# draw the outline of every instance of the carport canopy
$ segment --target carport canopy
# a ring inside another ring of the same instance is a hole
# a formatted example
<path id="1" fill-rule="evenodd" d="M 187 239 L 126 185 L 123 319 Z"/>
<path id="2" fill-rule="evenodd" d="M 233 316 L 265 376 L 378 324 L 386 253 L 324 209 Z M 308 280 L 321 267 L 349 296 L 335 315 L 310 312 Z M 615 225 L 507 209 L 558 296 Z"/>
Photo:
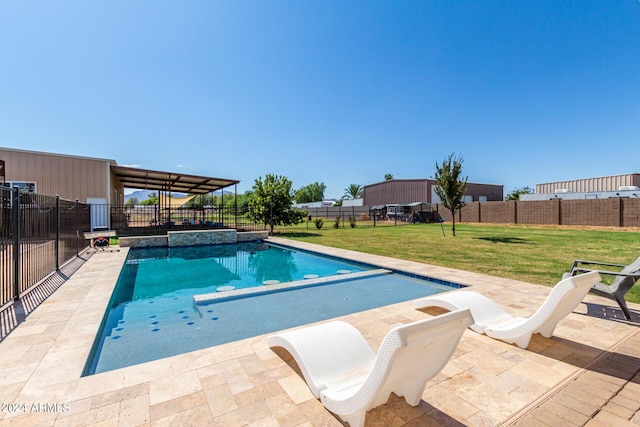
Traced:
<path id="1" fill-rule="evenodd" d="M 140 189 L 155 190 L 166 192 L 172 192 L 192 194 L 205 194 L 231 186 L 240 182 L 236 180 L 208 177 L 172 172 L 166 172 L 128 167 L 115 165 L 111 165 L 111 171 L 123 187 Z"/>

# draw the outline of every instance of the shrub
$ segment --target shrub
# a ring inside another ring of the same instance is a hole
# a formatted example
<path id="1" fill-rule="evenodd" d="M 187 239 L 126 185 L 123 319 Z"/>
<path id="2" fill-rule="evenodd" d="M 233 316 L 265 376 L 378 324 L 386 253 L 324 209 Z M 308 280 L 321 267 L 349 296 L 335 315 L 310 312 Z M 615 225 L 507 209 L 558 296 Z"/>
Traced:
<path id="1" fill-rule="evenodd" d="M 337 229 L 340 227 L 340 218 L 339 216 L 335 218 L 335 223 L 334 221 L 333 227 Z"/>
<path id="2" fill-rule="evenodd" d="M 323 226 L 323 219 L 321 218 L 316 218 L 313 220 L 317 229 L 320 230 Z"/>
<path id="3" fill-rule="evenodd" d="M 349 216 L 349 221 L 351 228 L 355 228 L 356 226 L 356 220 L 355 216 Z"/>

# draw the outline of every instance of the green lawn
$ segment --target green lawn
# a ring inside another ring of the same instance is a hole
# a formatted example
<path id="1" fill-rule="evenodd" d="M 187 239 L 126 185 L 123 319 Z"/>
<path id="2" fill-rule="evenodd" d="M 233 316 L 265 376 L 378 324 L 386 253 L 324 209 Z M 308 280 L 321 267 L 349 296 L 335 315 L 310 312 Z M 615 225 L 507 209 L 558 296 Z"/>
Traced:
<path id="1" fill-rule="evenodd" d="M 628 264 L 640 256 L 640 233 L 635 231 L 569 228 L 565 227 L 457 224 L 456 237 L 452 237 L 450 223 L 444 225 L 445 238 L 440 224 L 419 224 L 399 226 L 315 229 L 277 229 L 277 236 L 314 243 L 392 257 L 526 281 L 531 283 L 552 286 L 560 280 L 562 273 L 569 270 L 574 259 L 592 260 Z M 640 303 L 640 285 L 633 288 L 626 300 Z"/>

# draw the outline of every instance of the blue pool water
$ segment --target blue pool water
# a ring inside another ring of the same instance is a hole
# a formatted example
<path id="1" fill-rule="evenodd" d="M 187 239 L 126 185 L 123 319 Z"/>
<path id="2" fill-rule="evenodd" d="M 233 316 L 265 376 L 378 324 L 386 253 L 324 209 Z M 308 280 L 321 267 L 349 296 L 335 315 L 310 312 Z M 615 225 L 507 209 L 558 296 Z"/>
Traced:
<path id="1" fill-rule="evenodd" d="M 256 242 L 250 243 L 170 248 L 131 249 L 126 262 L 123 273 L 133 278 L 119 288 L 123 301 L 151 298 L 157 296 L 170 296 L 174 294 L 188 294 L 214 292 L 221 286 L 232 286 L 237 289 L 260 286 L 267 280 L 276 280 L 280 282 L 288 282 L 303 279 L 305 275 L 312 274 L 323 276 L 333 275 L 342 270 L 356 272 L 370 269 L 373 267 L 320 256 L 304 251 L 292 251 L 281 247 Z"/>
<path id="2" fill-rule="evenodd" d="M 380 274 L 362 278 L 336 281 L 302 288 L 278 290 L 270 293 L 196 303 L 193 296 L 214 292 L 221 286 L 233 286 L 239 289 L 253 286 L 261 290 L 263 280 L 296 281 L 308 274 L 323 276 L 336 275 L 337 271 L 349 270 L 353 272 L 370 270 L 374 267 L 260 243 L 247 244 L 137 250 L 131 249 L 122 271 L 85 370 L 85 376 L 179 354 L 288 328 L 451 290 L 451 286 L 429 282 L 399 274 Z"/>

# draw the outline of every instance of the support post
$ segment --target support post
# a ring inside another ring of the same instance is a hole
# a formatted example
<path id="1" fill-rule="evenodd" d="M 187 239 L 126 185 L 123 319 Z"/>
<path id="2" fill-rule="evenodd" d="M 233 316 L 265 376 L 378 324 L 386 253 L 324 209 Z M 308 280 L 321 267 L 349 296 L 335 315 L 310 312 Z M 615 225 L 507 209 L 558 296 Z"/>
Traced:
<path id="1" fill-rule="evenodd" d="M 14 269 L 13 284 L 14 290 L 13 295 L 13 299 L 18 300 L 20 296 L 20 284 L 19 280 L 20 276 L 20 246 L 21 236 L 20 193 L 18 187 L 14 187 L 12 193 L 12 202 L 14 217 L 14 234 L 13 236 L 14 240 L 13 257 Z"/>
<path id="2" fill-rule="evenodd" d="M 76 199 L 76 256 L 79 256 L 80 241 L 79 234 L 79 201 L 80 200 Z"/>
<path id="3" fill-rule="evenodd" d="M 224 190 L 221 190 L 221 199 L 220 197 L 221 203 L 220 201 L 221 210 L 220 208 L 221 216 L 220 221 L 222 225 L 222 227 L 223 229 L 225 225 L 224 222 L 224 218 L 225 214 L 224 207 Z"/>
<path id="4" fill-rule="evenodd" d="M 59 271 L 60 264 L 59 260 L 60 256 L 60 250 L 59 246 L 60 238 L 60 196 L 56 195 L 56 226 L 55 249 L 55 255 L 56 271 Z"/>

